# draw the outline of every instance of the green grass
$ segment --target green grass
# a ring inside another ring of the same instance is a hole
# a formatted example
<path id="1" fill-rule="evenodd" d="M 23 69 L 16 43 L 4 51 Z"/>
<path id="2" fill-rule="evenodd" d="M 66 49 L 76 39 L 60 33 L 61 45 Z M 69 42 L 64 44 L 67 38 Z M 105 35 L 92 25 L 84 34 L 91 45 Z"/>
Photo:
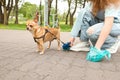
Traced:
<path id="1" fill-rule="evenodd" d="M 70 32 L 72 28 L 71 26 L 63 24 L 60 24 L 61 31 L 64 32 Z"/>
<path id="2" fill-rule="evenodd" d="M 1 29 L 14 30 L 25 30 L 26 29 L 25 24 L 12 24 L 6 25 L 0 24 L 0 29 Z"/>
<path id="3" fill-rule="evenodd" d="M 11 24 L 7 25 L 0 24 L 0 29 L 15 30 L 26 30 L 26 28 L 25 23 L 21 24 L 15 24 L 9 23 Z M 68 25 L 66 25 L 62 23 L 60 24 L 61 30 L 61 32 L 70 32 L 72 27 Z"/>

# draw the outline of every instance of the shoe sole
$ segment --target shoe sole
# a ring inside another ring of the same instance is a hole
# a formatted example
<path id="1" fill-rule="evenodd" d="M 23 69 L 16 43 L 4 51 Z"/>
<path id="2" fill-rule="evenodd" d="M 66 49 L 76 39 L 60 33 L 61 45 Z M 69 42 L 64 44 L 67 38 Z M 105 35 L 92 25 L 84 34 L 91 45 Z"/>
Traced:
<path id="1" fill-rule="evenodd" d="M 86 42 L 81 42 L 83 43 L 79 43 L 71 47 L 70 50 L 75 51 L 89 51 L 89 44 Z"/>
<path id="2" fill-rule="evenodd" d="M 120 40 L 119 40 L 110 48 L 112 49 L 108 48 L 110 49 L 106 49 L 112 54 L 115 54 L 117 51 L 120 45 Z"/>

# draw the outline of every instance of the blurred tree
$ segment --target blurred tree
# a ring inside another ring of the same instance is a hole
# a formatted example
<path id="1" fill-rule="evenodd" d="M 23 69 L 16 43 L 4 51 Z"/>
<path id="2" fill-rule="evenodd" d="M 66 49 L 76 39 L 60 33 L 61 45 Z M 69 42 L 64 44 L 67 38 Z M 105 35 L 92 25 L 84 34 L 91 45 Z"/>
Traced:
<path id="1" fill-rule="evenodd" d="M 72 0 L 67 0 L 68 4 L 68 11 L 66 16 L 66 20 L 65 24 L 68 24 L 68 18 L 70 13 L 71 1 Z"/>
<path id="2" fill-rule="evenodd" d="M 82 7 L 85 7 L 85 4 L 87 0 L 63 0 L 63 1 L 67 1 L 68 4 L 68 10 L 66 15 L 66 21 L 65 21 L 65 24 L 68 24 L 68 20 L 69 20 L 69 23 L 72 26 L 74 21 L 73 21 L 73 17 L 75 13 L 79 3 L 80 7 L 82 6 Z M 70 20 L 69 19 L 70 19 Z"/>
<path id="3" fill-rule="evenodd" d="M 40 25 L 42 25 L 42 0 L 40 0 L 40 4 L 39 7 L 40 11 L 39 18 Z"/>
<path id="4" fill-rule="evenodd" d="M 78 0 L 67 0 L 68 6 L 68 11 L 66 16 L 66 20 L 65 24 L 68 24 L 68 19 L 70 16 L 70 24 L 72 27 L 73 23 L 73 17 L 76 11 L 77 7 Z"/>
<path id="5" fill-rule="evenodd" d="M 79 0 L 77 0 L 72 1 L 74 2 L 74 7 L 73 11 L 74 12 L 70 11 L 70 24 L 72 27 L 74 20 L 73 22 L 73 17 L 76 11 L 77 7 L 77 1 Z"/>
<path id="6" fill-rule="evenodd" d="M 0 0 L 0 16 L 1 20 L 0 18 L 0 23 L 7 25 L 8 25 L 9 16 L 11 11 L 13 7 L 13 0 L 6 0 L 8 1 L 4 0 Z"/>
<path id="7" fill-rule="evenodd" d="M 48 24 L 50 24 L 50 17 L 51 7 L 53 0 L 48 0 Z"/>
<path id="8" fill-rule="evenodd" d="M 2 2 L 0 0 L 0 23 L 4 23 L 4 14 L 2 12 Z"/>
<path id="9" fill-rule="evenodd" d="M 57 15 L 58 9 L 58 0 L 56 0 L 55 3 L 55 11 L 56 17 L 55 15 L 55 20 L 56 22 L 57 18 L 58 13 Z"/>
<path id="10" fill-rule="evenodd" d="M 85 3 L 89 0 L 78 0 L 78 5 L 79 3 L 80 7 L 84 8 L 85 7 Z"/>
<path id="11" fill-rule="evenodd" d="M 15 10 L 15 24 L 18 24 L 18 4 L 19 0 L 15 0 L 15 8 L 14 6 Z"/>
<path id="12" fill-rule="evenodd" d="M 87 0 L 84 0 L 83 3 L 83 9 L 85 6 L 85 4 Z"/>
<path id="13" fill-rule="evenodd" d="M 37 5 L 36 4 L 32 4 L 29 2 L 25 2 L 21 7 L 19 10 L 19 12 L 23 14 L 25 16 L 23 17 L 30 18 L 34 18 L 34 17 L 33 13 L 34 15 L 38 9 Z"/>

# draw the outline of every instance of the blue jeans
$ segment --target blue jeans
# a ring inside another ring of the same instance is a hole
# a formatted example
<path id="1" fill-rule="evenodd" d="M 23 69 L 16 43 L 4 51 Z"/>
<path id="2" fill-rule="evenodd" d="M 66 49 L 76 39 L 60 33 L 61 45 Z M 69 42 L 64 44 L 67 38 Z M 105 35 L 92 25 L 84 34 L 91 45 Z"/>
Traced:
<path id="1" fill-rule="evenodd" d="M 83 9 L 82 9 L 78 15 L 78 16 L 75 22 L 71 31 L 71 35 L 74 37 L 80 37 L 80 40 L 83 41 L 88 41 L 90 39 L 93 45 L 95 45 L 96 42 L 98 38 L 102 28 L 104 24 L 104 23 L 103 21 L 99 19 L 94 17 L 90 11 Z M 115 21 L 113 24 L 112 30 L 111 31 L 109 35 L 104 43 L 102 47 L 102 49 L 105 49 L 110 47 L 114 44 L 117 39 L 117 38 L 120 34 L 120 23 Z M 95 28 L 94 29 L 94 30 L 93 34 L 90 35 L 86 32 L 89 27 Z"/>

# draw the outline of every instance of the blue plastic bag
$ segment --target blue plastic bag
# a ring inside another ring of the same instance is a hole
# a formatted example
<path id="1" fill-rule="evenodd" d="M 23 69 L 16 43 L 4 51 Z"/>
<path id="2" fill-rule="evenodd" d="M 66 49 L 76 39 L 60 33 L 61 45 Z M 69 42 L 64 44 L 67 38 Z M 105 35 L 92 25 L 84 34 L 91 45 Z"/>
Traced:
<path id="1" fill-rule="evenodd" d="M 71 48 L 70 44 L 72 43 L 68 42 L 66 44 L 65 42 L 62 46 L 63 50 L 67 51 L 70 50 L 70 46 Z"/>
<path id="2" fill-rule="evenodd" d="M 86 59 L 89 61 L 95 62 L 99 62 L 99 61 L 103 60 L 104 57 L 107 57 L 108 61 L 111 57 L 111 55 L 109 51 L 105 50 L 99 50 L 94 47 L 91 47 L 90 50 L 87 55 Z"/>

